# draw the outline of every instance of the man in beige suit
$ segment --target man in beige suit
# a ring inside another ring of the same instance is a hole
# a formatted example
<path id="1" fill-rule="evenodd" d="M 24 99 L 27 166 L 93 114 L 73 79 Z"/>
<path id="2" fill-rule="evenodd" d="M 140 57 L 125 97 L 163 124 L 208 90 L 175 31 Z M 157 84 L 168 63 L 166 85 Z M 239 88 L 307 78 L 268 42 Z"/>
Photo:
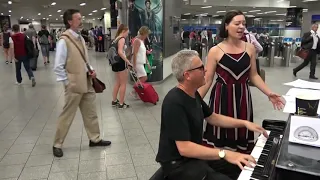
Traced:
<path id="1" fill-rule="evenodd" d="M 54 157 L 63 157 L 62 145 L 63 143 L 79 107 L 82 115 L 85 128 L 88 136 L 90 140 L 89 145 L 90 147 L 97 146 L 108 146 L 112 143 L 109 141 L 103 141 L 100 136 L 100 132 L 95 102 L 96 95 L 92 85 L 92 77 L 96 76 L 94 71 L 90 74 L 86 65 L 88 61 L 88 55 L 84 40 L 79 33 L 79 28 L 81 25 L 81 15 L 79 11 L 80 10 L 70 9 L 63 14 L 64 23 L 67 30 L 61 35 L 61 39 L 58 41 L 57 46 L 54 71 L 57 76 L 57 81 L 62 82 L 64 86 L 65 104 L 58 120 L 58 125 L 54 141 L 53 150 Z M 89 65 L 88 65 L 91 69 L 93 68 Z"/>

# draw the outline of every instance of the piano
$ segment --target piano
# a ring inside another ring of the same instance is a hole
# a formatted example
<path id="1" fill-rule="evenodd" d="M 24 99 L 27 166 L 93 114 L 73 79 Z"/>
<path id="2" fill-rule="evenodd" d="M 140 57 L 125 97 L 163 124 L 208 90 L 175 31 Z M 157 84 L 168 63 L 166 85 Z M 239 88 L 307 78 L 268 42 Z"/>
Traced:
<path id="1" fill-rule="evenodd" d="M 257 162 L 256 166 L 252 168 L 248 167 L 244 167 L 237 180 L 290 180 L 288 179 L 297 180 L 320 180 L 320 148 L 289 143 L 290 121 L 291 116 L 290 115 L 287 121 L 288 122 L 275 120 L 264 120 L 262 125 L 267 131 L 270 138 L 266 138 L 262 135 L 259 136 L 257 140 L 254 148 L 251 154 Z"/>

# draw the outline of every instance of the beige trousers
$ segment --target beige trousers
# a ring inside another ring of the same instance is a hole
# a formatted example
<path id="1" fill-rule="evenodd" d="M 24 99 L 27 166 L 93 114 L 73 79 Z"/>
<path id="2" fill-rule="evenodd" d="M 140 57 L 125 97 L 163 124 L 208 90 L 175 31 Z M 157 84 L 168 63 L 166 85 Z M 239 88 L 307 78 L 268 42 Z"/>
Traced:
<path id="1" fill-rule="evenodd" d="M 65 104 L 62 112 L 59 117 L 57 129 L 54 141 L 54 147 L 61 148 L 76 114 L 78 107 L 79 107 L 82 115 L 85 128 L 89 139 L 94 142 L 98 142 L 101 140 L 100 136 L 100 132 L 98 118 L 96 110 L 96 106 L 95 101 L 96 95 L 94 90 L 89 79 L 88 80 L 88 93 L 82 94 L 74 93 L 69 90 L 67 86 L 65 89 Z"/>

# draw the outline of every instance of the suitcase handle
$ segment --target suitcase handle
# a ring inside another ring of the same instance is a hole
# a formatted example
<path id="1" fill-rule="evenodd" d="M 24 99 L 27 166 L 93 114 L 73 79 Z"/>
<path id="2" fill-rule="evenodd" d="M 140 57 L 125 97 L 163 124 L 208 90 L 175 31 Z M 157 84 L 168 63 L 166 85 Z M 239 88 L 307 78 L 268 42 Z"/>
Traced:
<path id="1" fill-rule="evenodd" d="M 137 83 L 139 88 L 143 88 L 143 86 L 140 80 L 136 75 L 136 72 L 132 69 L 134 68 L 130 68 L 130 70 L 128 67 L 129 72 L 131 76 L 135 83 L 136 85 Z"/>

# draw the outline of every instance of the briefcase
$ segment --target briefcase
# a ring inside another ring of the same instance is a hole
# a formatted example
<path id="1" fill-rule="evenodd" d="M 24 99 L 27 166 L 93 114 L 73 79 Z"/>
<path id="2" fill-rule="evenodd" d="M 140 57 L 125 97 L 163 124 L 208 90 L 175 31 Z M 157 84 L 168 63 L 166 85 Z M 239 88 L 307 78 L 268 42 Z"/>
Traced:
<path id="1" fill-rule="evenodd" d="M 300 49 L 297 53 L 297 56 L 305 60 L 307 57 L 309 53 L 309 50 L 304 49 Z"/>

